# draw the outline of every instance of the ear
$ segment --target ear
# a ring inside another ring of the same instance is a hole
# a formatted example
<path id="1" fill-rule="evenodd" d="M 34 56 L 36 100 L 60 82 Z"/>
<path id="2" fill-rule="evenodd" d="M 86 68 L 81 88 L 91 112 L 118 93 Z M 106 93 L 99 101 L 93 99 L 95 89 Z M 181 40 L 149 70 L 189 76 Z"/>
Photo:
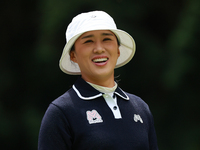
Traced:
<path id="1" fill-rule="evenodd" d="M 70 60 L 76 63 L 77 63 L 75 51 L 73 50 L 74 51 L 70 51 Z"/>
<path id="2" fill-rule="evenodd" d="M 118 58 L 120 55 L 120 51 L 118 47 L 118 53 L 117 51 L 118 54 Z"/>

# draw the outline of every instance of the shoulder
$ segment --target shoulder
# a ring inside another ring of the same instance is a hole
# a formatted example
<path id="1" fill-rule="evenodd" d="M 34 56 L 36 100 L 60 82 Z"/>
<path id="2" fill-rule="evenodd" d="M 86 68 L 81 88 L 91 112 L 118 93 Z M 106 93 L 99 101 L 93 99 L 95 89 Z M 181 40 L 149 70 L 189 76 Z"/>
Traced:
<path id="1" fill-rule="evenodd" d="M 62 95 L 60 96 L 50 103 L 45 113 L 43 120 L 51 119 L 50 120 L 52 119 L 49 118 L 54 118 L 54 120 L 56 120 L 60 118 L 65 118 L 67 114 L 73 110 L 73 105 L 72 96 L 74 93 L 73 89 L 72 88 L 70 89 Z"/>
<path id="2" fill-rule="evenodd" d="M 63 105 L 68 104 L 71 100 L 71 95 L 75 94 L 74 93 L 73 89 L 71 87 L 70 89 L 60 96 L 53 101 L 52 102 L 53 104 L 58 105 Z"/>
<path id="3" fill-rule="evenodd" d="M 52 108 L 59 110 L 57 109 L 62 110 L 60 111 L 71 109 L 69 108 L 73 106 L 72 96 L 73 98 L 75 94 L 75 93 L 73 89 L 71 87 L 70 89 L 60 96 L 50 103 L 49 107 L 54 107 Z"/>
<path id="4" fill-rule="evenodd" d="M 150 111 L 149 108 L 148 104 L 140 97 L 136 95 L 126 92 L 127 96 L 129 97 L 129 101 L 138 109 L 141 109 L 146 111 Z"/>

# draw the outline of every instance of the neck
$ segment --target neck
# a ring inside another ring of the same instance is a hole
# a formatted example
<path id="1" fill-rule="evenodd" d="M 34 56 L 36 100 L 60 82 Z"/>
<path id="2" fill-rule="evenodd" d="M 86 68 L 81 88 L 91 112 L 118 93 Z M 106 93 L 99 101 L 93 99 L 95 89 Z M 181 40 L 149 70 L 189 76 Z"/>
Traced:
<path id="1" fill-rule="evenodd" d="M 88 79 L 89 78 L 84 78 L 82 75 L 82 77 L 86 82 L 90 82 L 90 83 L 105 87 L 114 87 L 115 85 L 114 78 L 114 74 L 113 77 L 109 78 L 101 78 L 101 79 L 99 78 L 95 78 L 95 77 Z"/>
<path id="2" fill-rule="evenodd" d="M 93 84 L 89 82 L 86 82 L 89 84 L 97 90 L 103 93 L 114 93 L 114 91 L 115 91 L 117 87 L 117 83 L 115 81 L 115 86 L 111 87 L 107 87 L 101 86 L 94 84 Z"/>

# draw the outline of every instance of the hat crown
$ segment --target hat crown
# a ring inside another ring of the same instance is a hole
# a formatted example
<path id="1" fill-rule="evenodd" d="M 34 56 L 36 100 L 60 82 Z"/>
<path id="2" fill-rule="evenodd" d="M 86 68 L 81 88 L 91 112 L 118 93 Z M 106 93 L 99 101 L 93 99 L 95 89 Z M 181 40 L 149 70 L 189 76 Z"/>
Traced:
<path id="1" fill-rule="evenodd" d="M 83 13 L 82 13 L 73 18 L 72 21 L 67 28 L 66 35 L 67 42 L 69 42 L 70 39 L 79 34 L 82 33 L 89 31 L 96 30 L 101 30 L 105 29 L 106 30 L 113 29 L 117 29 L 116 25 L 112 17 L 106 13 L 102 11 L 91 11 L 93 12 Z"/>

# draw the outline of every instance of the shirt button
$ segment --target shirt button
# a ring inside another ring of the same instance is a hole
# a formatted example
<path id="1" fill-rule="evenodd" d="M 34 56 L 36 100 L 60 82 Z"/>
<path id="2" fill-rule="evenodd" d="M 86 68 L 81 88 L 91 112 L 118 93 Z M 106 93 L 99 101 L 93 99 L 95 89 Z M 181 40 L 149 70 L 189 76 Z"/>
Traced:
<path id="1" fill-rule="evenodd" d="M 117 110 L 117 106 L 114 106 L 113 109 L 116 110 Z"/>

